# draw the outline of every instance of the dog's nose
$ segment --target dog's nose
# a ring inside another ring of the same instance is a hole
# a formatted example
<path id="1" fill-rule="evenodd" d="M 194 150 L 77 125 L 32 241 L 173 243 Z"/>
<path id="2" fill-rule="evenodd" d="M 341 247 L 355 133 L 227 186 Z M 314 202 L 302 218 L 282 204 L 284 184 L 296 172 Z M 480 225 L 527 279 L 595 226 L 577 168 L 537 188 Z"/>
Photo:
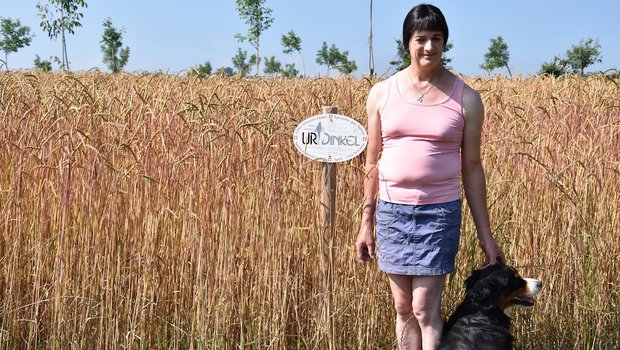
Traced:
<path id="1" fill-rule="evenodd" d="M 525 278 L 524 278 L 527 282 L 527 284 L 530 290 L 533 291 L 540 291 L 540 290 L 542 287 L 542 281 L 537 279 Z"/>

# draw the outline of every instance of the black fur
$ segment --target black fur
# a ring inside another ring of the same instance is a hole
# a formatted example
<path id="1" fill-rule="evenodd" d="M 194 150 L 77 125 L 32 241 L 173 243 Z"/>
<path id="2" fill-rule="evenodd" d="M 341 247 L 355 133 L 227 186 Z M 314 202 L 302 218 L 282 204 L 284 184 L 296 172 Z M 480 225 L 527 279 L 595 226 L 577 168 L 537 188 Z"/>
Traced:
<path id="1" fill-rule="evenodd" d="M 493 265 L 484 269 L 474 271 L 466 282 L 466 293 L 463 301 L 449 318 L 444 327 L 441 343 L 439 350 L 497 350 L 512 349 L 513 338 L 510 332 L 510 319 L 500 306 L 500 301 L 503 295 L 512 293 L 527 286 L 527 282 L 517 274 L 516 270 L 506 265 Z"/>

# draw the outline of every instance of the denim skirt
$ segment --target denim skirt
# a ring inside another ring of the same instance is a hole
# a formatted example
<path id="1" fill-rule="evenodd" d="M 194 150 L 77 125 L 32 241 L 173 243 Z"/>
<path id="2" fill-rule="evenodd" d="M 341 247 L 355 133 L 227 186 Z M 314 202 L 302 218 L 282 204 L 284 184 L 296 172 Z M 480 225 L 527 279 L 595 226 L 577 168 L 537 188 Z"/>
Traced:
<path id="1" fill-rule="evenodd" d="M 415 205 L 410 205 L 394 203 L 379 200 L 376 211 L 376 222 L 378 261 L 379 268 L 386 273 L 404 275 L 443 275 L 453 272 L 455 267 L 455 258 L 459 245 L 461 225 L 461 199 L 441 204 Z"/>

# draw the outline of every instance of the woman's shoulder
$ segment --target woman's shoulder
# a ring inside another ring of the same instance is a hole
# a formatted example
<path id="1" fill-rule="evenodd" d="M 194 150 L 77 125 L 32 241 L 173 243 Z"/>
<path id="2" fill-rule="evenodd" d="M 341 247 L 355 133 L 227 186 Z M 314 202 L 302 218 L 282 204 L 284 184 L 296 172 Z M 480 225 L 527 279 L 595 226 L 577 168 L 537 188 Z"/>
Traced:
<path id="1" fill-rule="evenodd" d="M 395 78 L 395 74 L 383 80 L 379 81 L 372 86 L 369 95 L 374 94 L 382 94 L 387 93 L 388 87 L 389 87 L 389 83 L 391 79 Z"/>
<path id="2" fill-rule="evenodd" d="M 447 72 L 450 77 L 449 79 L 455 83 L 459 81 L 463 83 L 463 88 L 464 96 L 468 96 L 466 97 L 471 98 L 473 97 L 474 99 L 479 97 L 479 94 L 477 90 L 469 85 L 465 80 L 463 75 L 457 72 L 453 72 L 452 70 L 447 70 Z"/>
<path id="3" fill-rule="evenodd" d="M 464 84 L 463 91 L 463 105 L 480 104 L 482 104 L 482 101 L 480 93 L 475 89 L 466 83 L 462 83 Z"/>
<path id="4" fill-rule="evenodd" d="M 388 78 L 378 82 L 373 85 L 368 95 L 367 102 L 367 106 L 373 109 L 378 110 L 385 100 L 387 96 L 389 89 L 390 79 L 393 79 L 394 75 Z"/>
<path id="5" fill-rule="evenodd" d="M 484 105 L 480 93 L 469 85 L 464 84 L 463 92 L 462 105 L 463 112 L 465 119 L 484 119 Z"/>

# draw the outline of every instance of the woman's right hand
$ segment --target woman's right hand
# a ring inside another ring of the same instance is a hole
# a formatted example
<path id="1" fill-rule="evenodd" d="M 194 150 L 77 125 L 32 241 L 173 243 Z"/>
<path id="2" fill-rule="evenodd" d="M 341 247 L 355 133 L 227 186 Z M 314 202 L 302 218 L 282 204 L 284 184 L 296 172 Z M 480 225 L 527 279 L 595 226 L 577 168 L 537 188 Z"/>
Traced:
<path id="1" fill-rule="evenodd" d="M 364 223 L 361 228 L 355 245 L 358 259 L 362 262 L 370 261 L 374 259 L 375 255 L 375 240 L 373 235 L 372 224 L 370 223 Z"/>

